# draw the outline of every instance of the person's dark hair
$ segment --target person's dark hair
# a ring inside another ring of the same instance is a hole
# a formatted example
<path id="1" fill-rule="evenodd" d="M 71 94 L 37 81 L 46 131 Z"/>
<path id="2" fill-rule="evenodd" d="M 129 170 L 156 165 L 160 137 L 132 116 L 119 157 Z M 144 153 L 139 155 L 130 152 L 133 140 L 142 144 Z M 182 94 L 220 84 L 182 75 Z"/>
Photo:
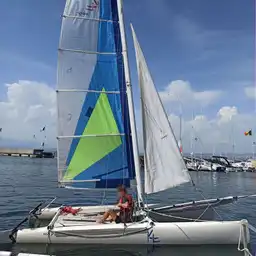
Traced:
<path id="1" fill-rule="evenodd" d="M 120 185 L 117 187 L 117 191 L 120 192 L 125 192 L 126 194 L 127 191 L 125 186 L 124 185 Z"/>

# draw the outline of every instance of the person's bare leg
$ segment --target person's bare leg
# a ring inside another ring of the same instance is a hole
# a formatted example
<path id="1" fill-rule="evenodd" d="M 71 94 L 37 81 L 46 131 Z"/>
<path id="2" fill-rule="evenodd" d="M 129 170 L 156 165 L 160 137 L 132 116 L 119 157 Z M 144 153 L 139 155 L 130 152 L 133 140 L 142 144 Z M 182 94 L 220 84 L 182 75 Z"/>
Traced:
<path id="1" fill-rule="evenodd" d="M 102 223 L 103 223 L 107 220 L 114 221 L 116 220 L 117 214 L 116 212 L 112 210 L 107 210 L 109 211 L 106 211 L 103 215 L 102 219 L 97 222 Z"/>

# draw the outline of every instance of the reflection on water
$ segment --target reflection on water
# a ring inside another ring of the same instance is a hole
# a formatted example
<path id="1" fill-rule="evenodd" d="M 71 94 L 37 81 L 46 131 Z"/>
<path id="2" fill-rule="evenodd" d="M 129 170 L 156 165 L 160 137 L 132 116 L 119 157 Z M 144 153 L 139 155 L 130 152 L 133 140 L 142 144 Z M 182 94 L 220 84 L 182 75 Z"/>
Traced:
<path id="1" fill-rule="evenodd" d="M 212 178 L 212 184 L 215 188 L 217 185 L 217 177 L 218 173 L 213 173 Z"/>
<path id="2" fill-rule="evenodd" d="M 113 245 L 75 246 L 64 245 L 51 247 L 53 246 L 29 245 L 31 246 L 24 246 L 20 247 L 16 246 L 15 251 L 20 251 L 33 253 L 48 253 L 49 255 L 64 256 L 84 256 L 85 254 L 89 256 L 100 256 L 98 255 L 107 256 L 169 256 L 185 256 L 189 255 L 206 256 L 242 256 L 243 253 L 237 251 L 237 246 L 184 246 L 158 246 L 153 248 L 152 246 L 142 246 Z"/>

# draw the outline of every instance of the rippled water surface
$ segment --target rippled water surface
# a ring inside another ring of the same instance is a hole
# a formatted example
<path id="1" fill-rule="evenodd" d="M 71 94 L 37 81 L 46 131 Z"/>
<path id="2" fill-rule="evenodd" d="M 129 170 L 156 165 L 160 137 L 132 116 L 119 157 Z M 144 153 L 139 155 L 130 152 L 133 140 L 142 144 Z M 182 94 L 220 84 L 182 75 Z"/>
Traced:
<path id="1" fill-rule="evenodd" d="M 58 203 L 64 203 L 69 204 L 73 203 L 88 204 L 88 205 L 101 203 L 104 197 L 102 193 L 76 190 L 61 189 L 57 188 L 57 182 L 56 159 L 35 159 L 15 157 L 0 157 L 0 229 L 4 230 L 12 228 L 24 218 L 30 210 L 36 206 L 39 202 L 58 196 Z M 252 194 L 256 193 L 256 173 L 197 173 L 193 172 L 191 174 L 195 183 L 199 189 L 203 191 L 205 197 L 212 198 L 223 196 Z M 138 247 L 134 248 L 116 247 L 98 247 L 88 246 L 85 248 L 67 248 L 59 254 L 57 248 L 57 255 L 153 255 L 244 255 L 236 253 L 236 248 L 220 247 L 206 248 L 202 247 L 198 248 L 174 247 L 170 248 L 166 247 L 155 248 L 153 252 L 147 248 Z M 224 219 L 232 220 L 246 218 L 252 225 L 256 226 L 256 200 L 253 198 L 247 198 L 237 203 L 219 207 L 217 210 Z M 202 199 L 202 196 L 189 184 L 177 188 L 163 192 L 149 198 L 149 202 L 155 202 L 174 203 L 188 201 L 196 199 Z M 116 201 L 116 194 L 110 192 L 106 194 L 106 203 L 112 203 Z M 37 251 L 43 250 L 39 246 L 35 246 L 30 250 Z M 2 245 L 2 249 L 11 248 L 11 245 Z M 252 243 L 256 243 L 256 238 L 252 233 Z M 15 247 L 14 250 L 19 250 Z"/>

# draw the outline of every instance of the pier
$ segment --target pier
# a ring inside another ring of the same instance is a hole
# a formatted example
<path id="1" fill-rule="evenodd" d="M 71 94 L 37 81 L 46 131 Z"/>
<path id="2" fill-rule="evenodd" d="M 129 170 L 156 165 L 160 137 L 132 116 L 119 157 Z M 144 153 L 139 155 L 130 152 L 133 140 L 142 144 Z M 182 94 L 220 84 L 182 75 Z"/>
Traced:
<path id="1" fill-rule="evenodd" d="M 17 148 L 0 148 L 0 156 L 5 156 L 22 157 L 40 158 L 54 158 L 55 156 L 55 152 L 48 152 L 42 149 L 35 149 Z"/>

